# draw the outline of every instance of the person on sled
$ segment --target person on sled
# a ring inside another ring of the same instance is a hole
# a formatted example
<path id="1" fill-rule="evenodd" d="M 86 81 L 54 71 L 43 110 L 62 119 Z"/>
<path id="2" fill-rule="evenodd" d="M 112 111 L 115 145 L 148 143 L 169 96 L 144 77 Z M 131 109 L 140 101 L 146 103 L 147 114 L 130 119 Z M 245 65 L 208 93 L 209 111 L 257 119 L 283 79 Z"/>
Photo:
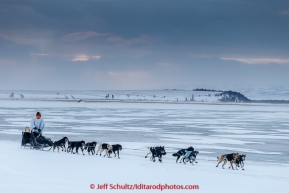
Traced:
<path id="1" fill-rule="evenodd" d="M 39 136 L 40 134 L 41 136 L 44 129 L 45 125 L 44 119 L 43 121 L 43 118 L 41 118 L 41 113 L 39 112 L 37 112 L 35 117 L 32 118 L 30 122 L 30 126 L 32 126 L 29 128 L 33 128 L 31 130 L 31 144 L 32 146 L 36 146 L 35 139 L 36 141 L 35 137 Z"/>

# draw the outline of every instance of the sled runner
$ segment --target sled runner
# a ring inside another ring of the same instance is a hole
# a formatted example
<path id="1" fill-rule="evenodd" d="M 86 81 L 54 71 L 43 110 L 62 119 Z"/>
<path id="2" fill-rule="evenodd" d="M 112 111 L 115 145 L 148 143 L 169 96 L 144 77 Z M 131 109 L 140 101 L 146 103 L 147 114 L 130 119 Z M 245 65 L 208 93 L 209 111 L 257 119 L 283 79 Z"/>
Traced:
<path id="1" fill-rule="evenodd" d="M 21 149 L 23 146 L 23 148 L 27 147 L 31 149 L 42 150 L 44 150 L 49 151 L 52 147 L 53 143 L 50 138 L 45 137 L 41 135 L 34 134 L 30 132 L 30 128 L 29 127 L 25 127 L 24 131 L 22 131 L 22 136 L 21 145 Z M 31 137 L 31 135 L 34 135 L 34 137 Z"/>

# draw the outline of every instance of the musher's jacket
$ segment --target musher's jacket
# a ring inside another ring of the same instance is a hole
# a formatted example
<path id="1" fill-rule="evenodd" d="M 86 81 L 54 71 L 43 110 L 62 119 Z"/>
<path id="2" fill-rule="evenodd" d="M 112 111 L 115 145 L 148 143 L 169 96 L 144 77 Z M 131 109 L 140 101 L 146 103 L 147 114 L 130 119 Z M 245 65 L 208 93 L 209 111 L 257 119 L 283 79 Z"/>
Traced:
<path id="1" fill-rule="evenodd" d="M 35 117 L 31 119 L 30 125 L 31 127 L 29 128 L 33 129 L 30 131 L 38 133 L 38 129 L 43 130 L 45 126 L 45 123 L 43 119 L 42 118 L 38 119 Z"/>

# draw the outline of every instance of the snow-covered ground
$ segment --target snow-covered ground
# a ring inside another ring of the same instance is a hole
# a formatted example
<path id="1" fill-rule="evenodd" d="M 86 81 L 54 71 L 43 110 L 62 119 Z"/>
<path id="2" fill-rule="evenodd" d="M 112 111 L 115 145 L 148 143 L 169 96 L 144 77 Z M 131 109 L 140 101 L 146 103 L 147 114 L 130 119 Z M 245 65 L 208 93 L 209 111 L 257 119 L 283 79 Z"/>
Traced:
<path id="1" fill-rule="evenodd" d="M 266 87 L 262 86 L 264 87 L 252 88 L 241 88 L 237 89 L 237 91 L 243 94 L 247 97 L 252 100 L 289 100 L 289 86 L 268 86 Z"/>
<path id="2" fill-rule="evenodd" d="M 153 162 L 143 158 L 147 151 L 143 150 L 138 150 L 124 149 L 121 153 L 121 159 L 111 158 L 106 158 L 98 156 L 78 155 L 73 155 L 61 152 L 61 153 L 46 152 L 26 149 L 20 149 L 19 143 L 8 141 L 0 141 L 0 153 L 1 163 L 0 167 L 1 175 L 1 192 L 13 193 L 24 192 L 22 193 L 37 192 L 45 193 L 58 192 L 76 193 L 80 192 L 87 193 L 96 191 L 96 189 L 90 189 L 90 184 L 102 184 L 137 184 L 156 185 L 160 184 L 177 185 L 199 185 L 199 190 L 188 190 L 194 192 L 206 192 L 228 193 L 233 191 L 237 193 L 246 192 L 280 192 L 284 193 L 288 191 L 288 182 L 289 178 L 288 169 L 288 165 L 282 164 L 277 164 L 259 163 L 255 162 L 249 157 L 244 171 L 240 170 L 234 170 L 215 168 L 216 161 L 207 160 L 200 156 L 199 162 L 193 166 L 192 165 L 176 164 L 172 156 L 168 153 L 164 158 L 163 163 Z M 131 190 L 100 190 L 97 192 L 133 192 Z M 123 143 L 128 147 L 139 147 L 147 144 Z M 189 192 L 186 190 L 164 190 L 164 192 Z M 150 190 L 147 192 L 160 192 L 160 190 Z M 144 190 L 134 190 L 134 192 L 144 192 Z"/>
<path id="3" fill-rule="evenodd" d="M 191 191 L 202 192 L 287 192 L 289 176 L 289 156 L 288 152 L 289 138 L 289 105 L 242 105 L 211 103 L 198 104 L 188 103 L 145 103 L 115 102 L 111 103 L 103 102 L 83 102 L 79 103 L 72 101 L 12 100 L 0 100 L 0 174 L 0 192 L 91 192 L 96 190 L 90 188 L 90 184 L 139 184 L 156 185 L 160 184 L 179 185 L 198 185 L 200 189 Z M 57 153 L 31 150 L 20 148 L 21 132 L 25 126 L 29 126 L 30 120 L 38 110 L 46 121 L 45 136 L 49 137 L 54 141 L 66 136 L 71 140 L 80 140 L 122 144 L 123 148 L 120 155 L 121 159 L 67 154 L 63 152 Z M 245 164 L 245 170 L 229 170 L 227 164 L 224 171 L 220 166 L 216 168 L 216 156 L 233 152 L 237 152 L 248 155 Z M 181 148 L 186 148 L 192 146 L 201 153 L 197 157 L 198 164 L 193 165 L 175 164 L 175 158 L 170 155 Z M 163 163 L 154 163 L 144 158 L 147 152 L 146 146 L 156 146 L 165 145 L 167 154 L 163 159 Z M 167 192 L 181 192 L 187 190 L 167 190 Z M 131 192 L 131 190 L 117 190 L 123 192 Z M 31 96 L 36 94 L 31 91 Z M 104 192 L 110 190 L 98 190 Z M 163 95 L 159 93 L 155 95 Z"/>

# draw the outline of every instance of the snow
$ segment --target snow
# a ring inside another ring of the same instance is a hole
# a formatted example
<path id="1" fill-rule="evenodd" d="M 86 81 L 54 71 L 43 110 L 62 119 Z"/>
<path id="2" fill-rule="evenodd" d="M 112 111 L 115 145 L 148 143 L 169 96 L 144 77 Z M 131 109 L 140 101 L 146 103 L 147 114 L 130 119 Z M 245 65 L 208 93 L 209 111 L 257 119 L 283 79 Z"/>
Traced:
<path id="1" fill-rule="evenodd" d="M 1 192 L 17 193 L 22 192 L 70 192 L 92 192 L 97 190 L 90 188 L 90 184 L 140 184 L 156 185 L 160 184 L 193 185 L 198 185 L 200 189 L 191 191 L 202 192 L 277 192 L 287 192 L 289 176 L 289 156 L 288 151 L 289 139 L 289 108 L 285 105 L 252 105 L 208 103 L 166 103 L 162 101 L 151 103 L 124 101 L 109 102 L 104 101 L 92 102 L 82 102 L 59 100 L 51 98 L 51 92 L 28 91 L 22 93 L 26 99 L 11 99 L 3 97 L 0 101 L 0 188 Z M 54 141 L 66 136 L 71 140 L 84 140 L 88 142 L 95 141 L 102 143 L 120 144 L 124 147 L 120 154 L 121 159 L 96 156 L 70 154 L 64 152 L 38 151 L 20 147 L 21 133 L 38 110 L 41 112 L 46 124 L 44 135 L 50 138 Z M 227 164 L 224 169 L 215 167 L 217 163 L 216 157 L 230 152 L 237 152 L 248 155 L 245 164 L 245 170 L 229 170 Z M 193 165 L 187 164 L 175 164 L 175 158 L 170 155 L 182 148 L 186 148 L 192 146 L 201 153 L 197 157 L 198 163 Z M 163 157 L 163 163 L 154 163 L 144 157 L 148 151 L 146 146 L 164 145 L 168 154 Z M 27 100 L 28 93 L 34 97 L 38 94 L 42 96 L 36 100 Z M 166 192 L 180 192 L 183 190 L 162 190 Z M 182 96 L 178 93 L 169 97 L 174 98 Z M 76 97 L 82 93 L 75 94 L 71 91 L 72 96 Z M 114 190 L 98 190 L 102 192 L 109 192 Z M 153 193 L 161 190 L 148 190 Z M 122 192 L 131 192 L 131 190 L 122 190 Z M 159 96 L 165 94 L 156 92 Z M 87 97 L 92 97 L 84 92 Z"/>
<path id="2" fill-rule="evenodd" d="M 238 92 L 240 92 L 250 99 L 254 99 L 259 100 L 263 99 L 272 100 L 288 100 L 289 98 L 289 87 L 284 85 L 282 86 L 266 86 L 255 88 L 240 88 L 239 87 Z"/>
<path id="3" fill-rule="evenodd" d="M 284 164 L 278 164 L 258 163 L 251 161 L 246 161 L 245 170 L 230 170 L 226 168 L 224 171 L 220 166 L 216 169 L 216 161 L 206 159 L 202 156 L 198 157 L 198 163 L 193 166 L 188 164 L 176 164 L 172 156 L 168 154 L 164 158 L 163 163 L 154 163 L 144 158 L 147 150 L 141 150 L 123 149 L 120 159 L 114 158 L 107 158 L 98 156 L 78 155 L 74 155 L 63 152 L 47 152 L 25 149 L 20 149 L 19 143 L 8 141 L 0 141 L 1 163 L 0 167 L 1 173 L 1 192 L 40 192 L 44 193 L 55 192 L 91 192 L 96 191 L 89 188 L 90 184 L 138 184 L 159 185 L 157 184 L 198 185 L 200 189 L 195 192 L 232 192 L 227 189 L 234 189 L 234 192 L 287 192 L 289 175 L 287 171 L 289 166 Z M 125 147 L 134 147 L 134 143 L 125 143 Z M 167 190 L 166 192 L 178 192 L 181 190 Z M 108 190 L 103 190 L 100 192 L 111 192 Z M 158 191 L 149 190 L 152 192 L 160 192 Z"/>

